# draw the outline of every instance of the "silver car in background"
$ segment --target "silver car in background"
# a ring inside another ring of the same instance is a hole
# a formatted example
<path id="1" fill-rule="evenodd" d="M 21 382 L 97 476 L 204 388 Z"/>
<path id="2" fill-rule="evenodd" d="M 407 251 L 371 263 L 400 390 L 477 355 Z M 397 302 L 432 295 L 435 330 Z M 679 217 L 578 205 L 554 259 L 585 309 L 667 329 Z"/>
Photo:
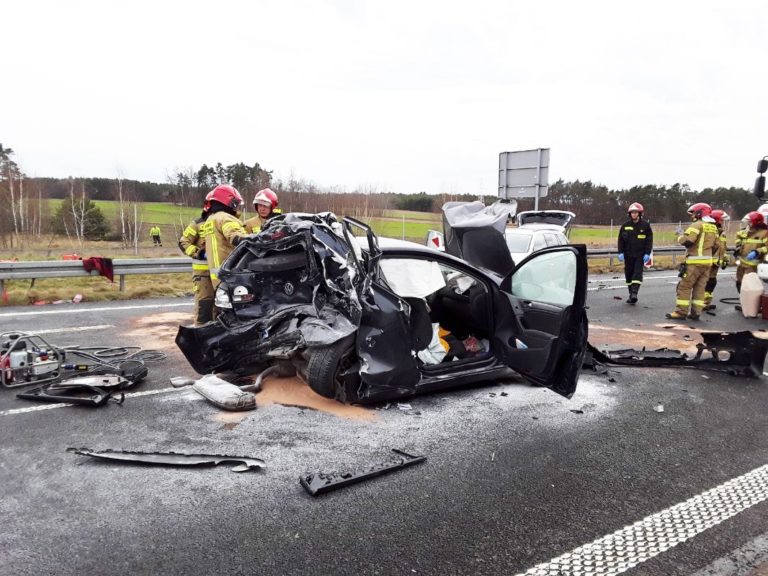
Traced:
<path id="1" fill-rule="evenodd" d="M 517 227 L 507 228 L 504 234 L 508 249 L 515 263 L 519 263 L 529 255 L 545 248 L 568 245 L 569 241 L 568 236 L 571 224 L 575 218 L 575 214 L 567 211 L 553 210 L 522 211 L 516 216 Z"/>

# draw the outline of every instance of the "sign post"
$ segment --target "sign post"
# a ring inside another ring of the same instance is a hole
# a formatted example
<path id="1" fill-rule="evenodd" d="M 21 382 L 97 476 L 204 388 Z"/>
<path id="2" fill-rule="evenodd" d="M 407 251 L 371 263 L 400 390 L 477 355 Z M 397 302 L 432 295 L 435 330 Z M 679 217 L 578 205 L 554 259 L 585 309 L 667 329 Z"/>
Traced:
<path id="1" fill-rule="evenodd" d="M 500 152 L 499 157 L 499 177 L 498 194 L 501 199 L 522 198 L 534 198 L 535 205 L 534 209 L 539 210 L 539 197 L 546 197 L 548 193 L 548 174 L 550 149 L 539 148 L 530 150 L 507 152 Z"/>

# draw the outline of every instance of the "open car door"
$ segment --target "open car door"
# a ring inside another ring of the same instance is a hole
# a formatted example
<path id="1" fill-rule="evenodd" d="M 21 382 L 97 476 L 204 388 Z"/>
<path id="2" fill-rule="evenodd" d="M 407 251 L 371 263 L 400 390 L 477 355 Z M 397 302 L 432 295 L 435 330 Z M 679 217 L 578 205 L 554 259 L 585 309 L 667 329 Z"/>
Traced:
<path id="1" fill-rule="evenodd" d="M 495 320 L 494 349 L 498 358 L 528 380 L 538 385 L 545 386 L 570 399 L 575 390 L 587 345 L 588 326 L 585 308 L 587 281 L 586 247 L 582 245 L 570 245 L 545 249 L 534 253 L 520 263 L 502 282 Z"/>

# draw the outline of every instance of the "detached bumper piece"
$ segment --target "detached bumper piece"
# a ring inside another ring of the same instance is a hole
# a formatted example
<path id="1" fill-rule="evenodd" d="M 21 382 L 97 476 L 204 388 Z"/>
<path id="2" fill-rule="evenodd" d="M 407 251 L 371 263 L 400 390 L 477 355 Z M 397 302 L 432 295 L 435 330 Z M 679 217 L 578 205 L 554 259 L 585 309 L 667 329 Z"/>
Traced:
<path id="1" fill-rule="evenodd" d="M 328 492 L 378 476 L 426 461 L 426 456 L 415 456 L 394 448 L 392 452 L 396 454 L 385 462 L 376 464 L 357 472 L 346 472 L 318 473 L 305 475 L 300 477 L 300 482 L 307 492 L 314 496 Z"/>
<path id="2" fill-rule="evenodd" d="M 106 405 L 110 400 L 122 405 L 125 395 L 120 391 L 132 387 L 134 383 L 120 376 L 112 375 L 103 375 L 72 378 L 16 394 L 17 398 L 41 402 L 64 403 L 94 407 L 100 407 Z"/>
<path id="3" fill-rule="evenodd" d="M 650 351 L 630 349 L 607 351 L 603 352 L 589 344 L 585 364 L 597 369 L 596 364 L 651 367 L 684 367 L 723 372 L 736 376 L 757 377 L 762 376 L 768 347 L 768 339 L 758 338 L 751 331 L 731 332 L 701 332 L 704 343 L 697 344 L 697 351 L 693 358 L 679 351 L 665 348 Z"/>
<path id="4" fill-rule="evenodd" d="M 263 468 L 266 463 L 258 458 L 224 455 L 192 454 L 169 452 L 165 453 L 159 452 L 139 452 L 106 450 L 102 451 L 97 451 L 86 448 L 68 448 L 67 452 L 106 460 L 157 465 L 184 466 L 214 466 L 224 463 L 237 463 L 238 465 L 231 469 L 234 473 Z"/>

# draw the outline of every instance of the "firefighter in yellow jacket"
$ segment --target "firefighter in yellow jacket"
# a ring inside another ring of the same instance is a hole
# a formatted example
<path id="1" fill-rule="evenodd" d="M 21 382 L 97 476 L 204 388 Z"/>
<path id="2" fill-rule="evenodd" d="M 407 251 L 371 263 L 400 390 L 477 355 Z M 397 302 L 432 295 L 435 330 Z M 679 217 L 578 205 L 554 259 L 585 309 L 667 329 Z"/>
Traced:
<path id="1" fill-rule="evenodd" d="M 161 234 L 161 230 L 159 226 L 155 225 L 150 228 L 149 234 L 153 242 L 153 246 L 158 246 L 162 247 Z"/>
<path id="2" fill-rule="evenodd" d="M 676 306 L 675 311 L 665 316 L 671 319 L 686 319 L 699 320 L 704 307 L 705 287 L 709 277 L 709 272 L 714 259 L 713 254 L 719 250 L 719 235 L 715 222 L 711 217 L 711 207 L 705 203 L 697 203 L 688 208 L 688 212 L 691 216 L 692 222 L 686 230 L 678 238 L 678 242 L 686 248 L 686 258 L 685 263 L 681 265 L 680 280 L 677 285 Z"/>
<path id="3" fill-rule="evenodd" d="M 200 234 L 200 226 L 206 221 L 211 206 L 210 201 L 213 193 L 209 193 L 206 197 L 200 217 L 192 221 L 185 229 L 177 244 L 183 253 L 193 259 L 192 265 L 193 271 L 192 277 L 193 283 L 193 291 L 195 299 L 194 325 L 199 326 L 213 320 L 213 312 L 214 292 L 210 277 L 209 267 L 206 258 L 205 243 Z"/>
<path id="4" fill-rule="evenodd" d="M 214 293 L 220 282 L 218 275 L 221 265 L 227 258 L 241 238 L 247 234 L 242 224 L 238 218 L 239 211 L 243 201 L 241 195 L 234 187 L 227 185 L 218 185 L 210 194 L 210 205 L 209 214 L 205 222 L 200 225 L 199 232 L 205 244 L 206 257 L 209 268 L 210 276 Z"/>
<path id="5" fill-rule="evenodd" d="M 275 192 L 268 188 L 257 191 L 253 201 L 254 208 L 257 213 L 255 216 L 244 221 L 243 226 L 249 234 L 257 234 L 271 217 L 281 213 L 278 207 L 278 198 Z"/>
<path id="6" fill-rule="evenodd" d="M 717 284 L 717 276 L 720 269 L 725 269 L 728 265 L 730 261 L 727 252 L 727 239 L 725 226 L 730 218 L 728 214 L 722 210 L 712 210 L 711 215 L 718 230 L 719 238 L 719 246 L 717 252 L 713 254 L 713 263 L 710 268 L 709 277 L 705 287 L 705 303 L 704 310 L 712 310 L 716 309 L 716 305 L 712 303 L 714 290 Z"/>
<path id="7" fill-rule="evenodd" d="M 736 246 L 733 254 L 739 261 L 736 273 L 736 290 L 740 292 L 743 276 L 750 272 L 756 272 L 759 259 L 768 252 L 768 228 L 761 213 L 754 211 L 748 213 L 744 219 L 747 224 L 746 229 L 740 230 L 737 234 Z"/>

